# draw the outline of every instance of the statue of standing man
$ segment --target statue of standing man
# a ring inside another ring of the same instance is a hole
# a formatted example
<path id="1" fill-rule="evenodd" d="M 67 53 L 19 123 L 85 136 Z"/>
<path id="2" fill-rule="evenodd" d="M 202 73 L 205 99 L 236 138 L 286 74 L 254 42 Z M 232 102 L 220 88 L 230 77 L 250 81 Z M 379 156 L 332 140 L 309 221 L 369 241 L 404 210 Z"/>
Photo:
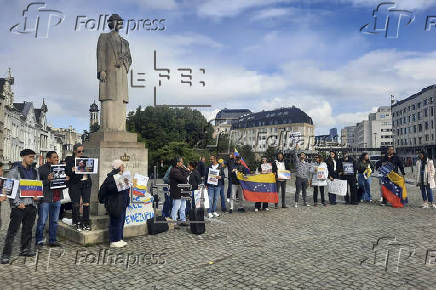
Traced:
<path id="1" fill-rule="evenodd" d="M 123 19 L 117 14 L 112 14 L 108 20 L 108 25 L 111 30 L 109 33 L 101 33 L 98 40 L 97 49 L 97 77 L 99 80 L 99 99 L 101 102 L 101 130 L 106 131 L 126 131 L 126 106 L 128 102 L 128 82 L 127 75 L 132 61 L 130 53 L 128 41 L 123 38 L 119 35 L 119 30 L 123 28 Z"/>

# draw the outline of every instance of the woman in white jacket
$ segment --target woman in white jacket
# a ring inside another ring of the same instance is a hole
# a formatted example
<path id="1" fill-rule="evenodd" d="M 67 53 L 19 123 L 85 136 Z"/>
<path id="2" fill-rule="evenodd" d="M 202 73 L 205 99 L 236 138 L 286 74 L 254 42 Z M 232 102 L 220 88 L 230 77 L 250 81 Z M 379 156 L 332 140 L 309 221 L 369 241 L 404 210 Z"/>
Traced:
<path id="1" fill-rule="evenodd" d="M 312 178 L 311 176 L 310 183 L 312 187 L 313 185 L 313 196 L 314 206 L 317 206 L 318 198 L 318 190 L 320 193 L 321 197 L 321 201 L 324 206 L 326 206 L 324 195 L 325 190 L 323 189 L 327 186 L 328 168 L 327 164 L 324 162 L 322 157 L 316 154 L 315 159 L 315 163 L 313 163 L 311 172 Z"/>
<path id="2" fill-rule="evenodd" d="M 416 169 L 415 173 L 416 179 L 416 185 L 420 187 L 424 203 L 421 208 L 429 208 L 429 202 L 431 207 L 436 208 L 436 204 L 433 203 L 433 196 L 432 189 L 436 188 L 435 181 L 434 176 L 435 178 L 435 170 L 433 161 L 427 157 L 427 155 L 424 151 L 418 152 L 418 159 L 416 163 Z"/>

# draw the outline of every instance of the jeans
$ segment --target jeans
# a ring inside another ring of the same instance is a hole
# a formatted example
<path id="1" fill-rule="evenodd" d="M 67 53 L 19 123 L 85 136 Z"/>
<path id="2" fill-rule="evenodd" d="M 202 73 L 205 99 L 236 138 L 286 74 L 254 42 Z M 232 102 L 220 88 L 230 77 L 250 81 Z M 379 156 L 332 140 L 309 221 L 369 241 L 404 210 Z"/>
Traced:
<path id="1" fill-rule="evenodd" d="M 171 215 L 172 203 L 172 199 L 168 191 L 168 190 L 164 192 L 165 201 L 164 199 L 164 201 L 162 213 L 163 217 L 170 217 Z M 166 189 L 165 187 L 164 190 Z"/>
<path id="2" fill-rule="evenodd" d="M 9 226 L 4 245 L 3 252 L 3 257 L 10 257 L 12 250 L 12 244 L 16 234 L 21 224 L 22 224 L 21 243 L 21 251 L 27 250 L 31 249 L 32 234 L 32 230 L 35 220 L 37 209 L 31 205 L 27 205 L 24 209 L 20 209 L 15 207 L 11 209 Z"/>
<path id="3" fill-rule="evenodd" d="M 129 201 L 130 196 L 128 192 L 124 196 L 121 216 L 117 217 L 116 217 L 109 215 L 110 217 L 109 232 L 109 236 L 110 242 L 117 242 L 123 240 L 123 232 L 126 215 L 126 211 Z"/>
<path id="4" fill-rule="evenodd" d="M 56 237 L 58 222 L 59 214 L 61 205 L 60 201 L 56 202 L 44 202 L 40 203 L 38 213 L 38 218 L 36 232 L 36 244 L 43 243 L 43 238 L 44 230 L 47 219 L 49 218 L 49 244 L 56 242 Z"/>
<path id="5" fill-rule="evenodd" d="M 173 199 L 173 206 L 171 214 L 171 219 L 172 217 L 173 221 L 177 221 L 177 215 L 180 208 L 180 220 L 183 222 L 187 221 L 186 220 L 185 209 L 186 211 L 186 200 L 184 199 Z"/>
<path id="6" fill-rule="evenodd" d="M 241 185 L 233 185 L 232 183 L 232 192 L 230 200 L 230 209 L 233 210 L 235 201 L 236 201 L 236 197 L 239 193 L 239 208 L 243 208 L 243 201 L 244 199 Z"/>
<path id="7" fill-rule="evenodd" d="M 297 176 L 296 179 L 295 183 L 296 187 L 295 199 L 295 203 L 298 203 L 299 199 L 299 195 L 301 191 L 302 193 L 304 205 L 305 204 L 308 202 L 306 201 L 307 195 L 307 191 L 308 181 L 306 178 L 302 178 Z"/>
<path id="8" fill-rule="evenodd" d="M 421 193 L 422 193 L 422 197 L 424 202 L 428 202 L 427 201 L 431 203 L 433 202 L 433 196 L 432 189 L 431 189 L 429 184 L 425 185 L 420 185 Z"/>
<path id="9" fill-rule="evenodd" d="M 364 175 L 359 173 L 358 176 L 358 182 L 360 187 L 362 187 L 363 191 L 363 200 L 366 201 L 370 201 L 371 199 L 370 184 L 371 178 L 365 179 Z"/>
<path id="10" fill-rule="evenodd" d="M 221 188 L 220 191 L 221 209 L 223 211 L 227 210 L 226 209 L 226 197 L 224 191 L 224 185 L 221 185 L 220 188 Z"/>
<path id="11" fill-rule="evenodd" d="M 322 204 L 325 204 L 324 190 L 325 186 L 313 186 L 313 200 L 316 205 L 318 201 L 318 191 L 320 192 L 321 200 Z"/>
<path id="12" fill-rule="evenodd" d="M 282 203 L 282 206 L 285 206 L 285 201 L 286 185 L 286 180 L 282 181 L 276 181 L 277 189 L 278 194 L 281 190 Z M 274 205 L 278 206 L 278 203 Z"/>
<path id="13" fill-rule="evenodd" d="M 222 186 L 210 186 L 209 184 L 208 188 L 209 202 L 209 206 L 208 213 L 211 213 L 216 212 L 216 208 L 217 206 L 218 200 Z"/>

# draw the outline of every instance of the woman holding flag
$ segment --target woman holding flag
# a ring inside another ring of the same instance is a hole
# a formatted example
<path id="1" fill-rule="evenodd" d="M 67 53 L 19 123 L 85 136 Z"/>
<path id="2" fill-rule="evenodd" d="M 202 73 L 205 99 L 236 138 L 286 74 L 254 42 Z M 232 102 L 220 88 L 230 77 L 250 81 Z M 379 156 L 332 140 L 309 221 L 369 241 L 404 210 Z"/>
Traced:
<path id="1" fill-rule="evenodd" d="M 415 172 L 416 178 L 416 185 L 420 187 L 424 204 L 420 207 L 425 208 L 429 208 L 429 206 L 436 208 L 436 204 L 433 203 L 433 196 L 432 189 L 436 187 L 434 178 L 435 176 L 435 170 L 433 160 L 429 159 L 424 151 L 420 151 L 418 155 L 418 159 L 416 162 L 416 168 Z"/>
<path id="2" fill-rule="evenodd" d="M 358 181 L 359 185 L 363 190 L 363 200 L 367 202 L 372 202 L 371 195 L 371 189 L 370 187 L 371 183 L 371 179 L 370 177 L 373 169 L 369 160 L 369 154 L 365 152 L 363 153 L 362 153 L 359 159 L 358 172 Z"/>

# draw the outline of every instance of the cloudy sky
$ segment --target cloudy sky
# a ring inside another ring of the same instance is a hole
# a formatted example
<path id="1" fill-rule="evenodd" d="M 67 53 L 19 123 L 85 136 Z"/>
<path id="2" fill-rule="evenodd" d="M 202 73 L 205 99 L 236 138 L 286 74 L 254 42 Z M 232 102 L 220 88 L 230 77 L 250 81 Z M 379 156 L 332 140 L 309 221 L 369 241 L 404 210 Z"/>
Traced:
<path id="1" fill-rule="evenodd" d="M 80 131 L 88 127 L 89 106 L 98 96 L 98 82 L 96 78 L 96 42 L 102 30 L 92 29 L 92 19 L 98 21 L 100 15 L 118 13 L 137 29 L 121 33 L 130 43 L 134 84 L 144 84 L 135 81 L 138 72 L 145 73 L 145 88 L 129 88 L 129 109 L 153 104 L 153 87 L 158 85 L 158 72 L 153 70 L 153 51 L 157 51 L 157 67 L 170 69 L 170 80 L 162 79 L 162 86 L 157 88 L 157 103 L 162 104 L 207 104 L 213 107 L 201 110 L 209 119 L 221 108 L 247 108 L 253 111 L 265 110 L 294 105 L 306 111 L 314 120 L 317 134 L 324 134 L 332 127 L 351 125 L 363 119 L 378 106 L 389 104 L 389 97 L 392 93 L 397 99 L 402 99 L 436 82 L 436 28 L 425 31 L 427 16 L 436 15 L 436 0 L 399 0 L 395 9 L 411 11 L 400 18 L 398 38 L 386 38 L 384 33 L 362 33 L 359 28 L 369 23 L 371 29 L 374 22 L 373 13 L 380 1 L 372 0 L 191 0 L 45 1 L 47 9 L 59 10 L 65 19 L 55 27 L 58 18 L 52 15 L 50 24 L 46 12 L 40 11 L 40 36 L 44 36 L 44 26 L 51 25 L 46 37 L 35 38 L 35 33 L 11 33 L 10 28 L 16 24 L 23 24 L 23 10 L 32 2 L 0 0 L 2 8 L 0 22 L 0 75 L 5 76 L 9 66 L 15 78 L 14 89 L 17 101 L 31 100 L 38 108 L 45 97 L 49 108 L 49 122 L 58 127 L 73 126 Z M 193 85 L 182 84 L 179 68 L 192 68 Z M 144 30 L 143 19 L 163 19 L 161 23 L 155 22 L 157 30 Z M 28 11 L 28 27 L 32 28 L 37 14 L 37 5 Z M 395 28 L 398 13 L 391 16 L 390 29 Z M 386 19 L 387 6 L 378 16 L 378 22 Z M 199 68 L 206 68 L 206 73 L 202 74 Z M 407 25 L 411 16 L 415 20 Z M 78 17 L 81 23 L 75 28 Z M 204 88 L 200 81 L 207 82 Z M 84 23 L 89 20 L 87 28 Z"/>

